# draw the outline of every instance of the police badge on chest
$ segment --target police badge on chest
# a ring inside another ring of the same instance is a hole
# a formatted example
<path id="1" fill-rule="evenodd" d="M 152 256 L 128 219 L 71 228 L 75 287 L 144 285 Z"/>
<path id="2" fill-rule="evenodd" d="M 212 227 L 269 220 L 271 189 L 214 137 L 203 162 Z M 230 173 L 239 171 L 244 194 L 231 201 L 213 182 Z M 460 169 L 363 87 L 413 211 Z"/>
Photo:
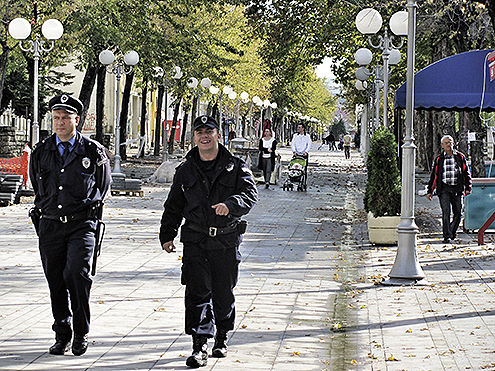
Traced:
<path id="1" fill-rule="evenodd" d="M 85 157 L 82 160 L 82 166 L 86 169 L 88 169 L 89 168 L 91 164 L 91 160 L 89 158 Z"/>

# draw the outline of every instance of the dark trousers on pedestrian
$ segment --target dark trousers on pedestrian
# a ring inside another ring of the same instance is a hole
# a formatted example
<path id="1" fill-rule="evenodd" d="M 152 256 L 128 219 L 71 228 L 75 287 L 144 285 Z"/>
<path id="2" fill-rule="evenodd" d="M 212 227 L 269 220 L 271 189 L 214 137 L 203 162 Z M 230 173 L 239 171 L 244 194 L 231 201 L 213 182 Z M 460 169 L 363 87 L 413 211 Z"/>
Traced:
<path id="1" fill-rule="evenodd" d="M 198 244 L 184 243 L 184 250 L 182 262 L 182 284 L 186 285 L 185 296 L 185 333 L 191 335 L 203 335 L 209 338 L 213 337 L 215 333 L 215 326 L 229 332 L 234 328 L 235 318 L 235 299 L 233 290 L 237 283 L 238 275 L 238 268 L 241 258 L 238 248 L 234 247 L 222 249 L 208 250 L 202 249 Z"/>
<path id="2" fill-rule="evenodd" d="M 265 183 L 268 184 L 270 183 L 270 180 L 272 172 L 272 163 L 271 158 L 264 158 L 263 156 L 262 161 L 262 165 L 264 176 Z"/>
<path id="3" fill-rule="evenodd" d="M 461 220 L 461 213 L 462 207 L 461 202 L 462 192 L 457 192 L 456 190 L 457 186 L 451 186 L 447 184 L 443 183 L 441 192 L 439 195 L 439 200 L 442 211 L 442 219 L 443 239 L 452 239 L 456 238 L 456 232 Z M 452 221 L 451 218 L 451 209 L 452 211 Z"/>
<path id="4" fill-rule="evenodd" d="M 71 321 L 73 324 L 73 331 L 80 336 L 89 333 L 90 319 L 89 297 L 92 281 L 89 276 L 90 268 L 90 261 L 95 243 L 95 234 L 96 222 L 92 220 L 73 221 L 65 223 L 55 220 L 42 219 L 40 220 L 39 235 L 39 246 L 44 272 L 49 286 L 54 323 L 52 327 L 56 334 L 56 340 L 70 341 L 72 337 Z"/>
<path id="5" fill-rule="evenodd" d="M 344 148 L 345 158 L 348 159 L 350 158 L 350 146 L 344 146 Z"/>

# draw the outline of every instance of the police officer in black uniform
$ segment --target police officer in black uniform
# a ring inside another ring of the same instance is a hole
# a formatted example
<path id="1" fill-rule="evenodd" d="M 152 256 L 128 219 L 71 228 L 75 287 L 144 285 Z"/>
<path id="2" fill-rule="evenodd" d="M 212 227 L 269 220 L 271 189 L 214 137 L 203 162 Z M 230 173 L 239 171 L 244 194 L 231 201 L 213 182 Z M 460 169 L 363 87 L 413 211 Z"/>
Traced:
<path id="1" fill-rule="evenodd" d="M 207 365 L 207 339 L 216 336 L 212 353 L 212 357 L 225 357 L 227 353 L 227 333 L 234 328 L 235 314 L 235 301 L 233 291 L 238 279 L 238 266 L 240 262 L 239 248 L 246 225 L 241 216 L 247 214 L 258 200 L 257 188 L 251 172 L 241 159 L 232 155 L 226 148 L 219 143 L 221 136 L 217 122 L 211 116 L 199 116 L 193 123 L 195 147 L 186 156 L 186 161 L 178 167 L 164 207 L 159 237 L 164 251 L 175 252 L 174 239 L 183 220 L 185 221 L 181 229 L 181 241 L 183 245 L 182 272 L 182 283 L 186 285 L 185 298 L 185 332 L 193 337 L 193 354 L 185 360 L 187 366 L 195 368 Z"/>
<path id="2" fill-rule="evenodd" d="M 96 241 L 96 232 L 99 221 L 98 216 L 101 212 L 102 202 L 109 188 L 111 178 L 109 161 L 102 145 L 83 136 L 76 131 L 83 105 L 77 98 L 64 94 L 53 98 L 48 102 L 52 113 L 54 134 L 36 145 L 33 150 L 30 162 L 30 175 L 35 195 L 35 205 L 31 213 L 39 239 L 39 246 L 43 268 L 49 286 L 54 323 L 52 327 L 56 335 L 56 342 L 49 350 L 50 354 L 63 355 L 70 347 L 73 331 L 72 354 L 81 355 L 87 351 L 90 320 L 89 295 L 92 282 L 89 276 L 90 270 L 90 261 Z"/>

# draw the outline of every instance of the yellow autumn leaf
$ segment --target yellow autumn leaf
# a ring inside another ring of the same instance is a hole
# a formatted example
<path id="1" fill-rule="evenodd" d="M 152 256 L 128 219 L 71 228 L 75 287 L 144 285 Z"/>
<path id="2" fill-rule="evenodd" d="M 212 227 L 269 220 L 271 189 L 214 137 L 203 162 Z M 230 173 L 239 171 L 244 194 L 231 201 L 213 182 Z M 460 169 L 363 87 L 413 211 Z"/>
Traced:
<path id="1" fill-rule="evenodd" d="M 400 360 L 396 358 L 392 355 L 389 355 L 391 356 L 386 359 L 388 361 L 400 361 Z"/>

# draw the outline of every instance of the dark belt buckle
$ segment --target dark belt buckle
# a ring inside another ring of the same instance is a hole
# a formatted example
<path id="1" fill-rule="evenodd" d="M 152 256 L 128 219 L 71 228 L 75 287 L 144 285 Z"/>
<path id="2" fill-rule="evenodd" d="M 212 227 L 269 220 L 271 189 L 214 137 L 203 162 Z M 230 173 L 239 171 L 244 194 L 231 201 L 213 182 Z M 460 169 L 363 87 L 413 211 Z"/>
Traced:
<path id="1" fill-rule="evenodd" d="M 64 216 L 60 216 L 60 218 L 59 218 L 62 223 L 67 223 L 68 219 L 67 221 L 67 217 L 65 214 Z"/>
<path id="2" fill-rule="evenodd" d="M 217 233 L 217 227 L 209 227 L 209 233 L 208 233 L 210 237 L 216 237 Z"/>

